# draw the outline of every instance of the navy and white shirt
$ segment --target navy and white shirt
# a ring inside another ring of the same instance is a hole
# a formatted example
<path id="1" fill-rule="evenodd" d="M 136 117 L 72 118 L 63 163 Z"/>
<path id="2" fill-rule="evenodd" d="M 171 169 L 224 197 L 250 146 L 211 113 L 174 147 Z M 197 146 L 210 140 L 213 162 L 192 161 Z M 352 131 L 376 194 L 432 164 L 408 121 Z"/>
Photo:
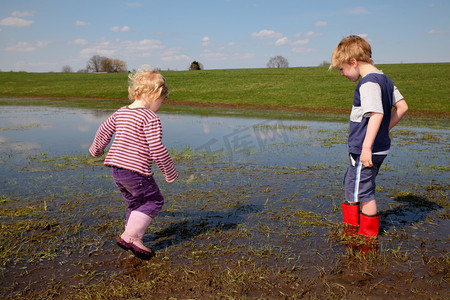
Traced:
<path id="1" fill-rule="evenodd" d="M 372 154 L 388 154 L 391 142 L 389 135 L 389 127 L 392 108 L 394 104 L 403 99 L 403 97 L 390 79 L 380 70 L 367 74 L 360 80 L 355 89 L 352 111 L 350 117 L 350 123 L 348 143 L 348 149 L 349 153 L 360 155 L 362 150 L 363 143 L 366 133 L 370 115 L 374 112 L 383 114 L 383 120 L 373 145 L 372 150 Z"/>

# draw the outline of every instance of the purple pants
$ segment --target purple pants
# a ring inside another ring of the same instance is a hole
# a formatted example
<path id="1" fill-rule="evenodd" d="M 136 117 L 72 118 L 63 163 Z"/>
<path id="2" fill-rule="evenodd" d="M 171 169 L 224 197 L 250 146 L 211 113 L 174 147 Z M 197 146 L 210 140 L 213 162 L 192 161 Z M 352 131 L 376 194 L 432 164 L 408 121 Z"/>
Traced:
<path id="1" fill-rule="evenodd" d="M 124 199 L 128 205 L 128 210 L 126 214 L 126 221 L 128 221 L 131 211 L 138 211 L 144 213 L 152 218 L 156 217 L 157 213 L 161 210 L 164 203 L 164 199 L 157 184 L 152 176 L 145 176 L 129 170 L 116 167 L 112 167 L 112 175 L 116 185 L 122 194 Z"/>

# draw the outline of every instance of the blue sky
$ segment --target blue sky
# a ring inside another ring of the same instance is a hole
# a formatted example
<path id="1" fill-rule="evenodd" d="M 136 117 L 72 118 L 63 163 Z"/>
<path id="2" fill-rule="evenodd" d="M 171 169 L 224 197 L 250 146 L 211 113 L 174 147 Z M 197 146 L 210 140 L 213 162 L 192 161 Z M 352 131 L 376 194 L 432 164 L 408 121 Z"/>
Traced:
<path id="1" fill-rule="evenodd" d="M 94 54 L 126 61 L 129 70 L 138 68 L 142 64 L 154 65 L 164 70 L 186 70 L 193 60 L 201 62 L 205 69 L 264 68 L 270 57 L 280 55 L 288 59 L 289 67 L 316 66 L 325 60 L 329 61 L 333 49 L 343 37 L 352 34 L 361 35 L 372 44 L 374 63 L 405 63 L 450 62 L 450 0 L 412 0 L 342 1 L 260 0 L 165 0 L 156 1 L 132 0 L 126 1 L 106 0 L 1 0 L 0 5 L 0 71 L 60 72 L 63 66 L 68 65 L 75 71 L 85 68 L 87 62 Z"/>

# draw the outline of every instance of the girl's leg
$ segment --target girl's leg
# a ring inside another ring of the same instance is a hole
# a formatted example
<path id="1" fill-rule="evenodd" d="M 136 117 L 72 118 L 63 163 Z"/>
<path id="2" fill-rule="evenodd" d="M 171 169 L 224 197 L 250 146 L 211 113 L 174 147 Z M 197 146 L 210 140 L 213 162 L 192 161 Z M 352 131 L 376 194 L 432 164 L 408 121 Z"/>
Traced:
<path id="1" fill-rule="evenodd" d="M 121 192 L 124 199 L 128 205 L 128 210 L 126 214 L 126 221 L 125 230 L 117 243 L 120 247 L 126 250 L 131 250 L 137 256 L 143 259 L 149 259 L 154 255 L 152 251 L 143 245 L 143 238 L 148 227 L 152 220 L 161 209 L 164 203 L 164 199 L 153 177 L 143 176 L 137 173 L 127 170 L 117 168 L 113 168 L 113 177 L 117 186 Z"/>
<path id="2" fill-rule="evenodd" d="M 148 248 L 143 245 L 143 238 L 147 229 L 151 222 L 152 218 L 145 214 L 137 211 L 132 211 L 128 220 L 125 231 L 122 234 L 118 243 L 119 246 L 127 250 L 131 250 L 137 257 L 144 259 L 149 259 L 154 256 L 153 252 Z"/>

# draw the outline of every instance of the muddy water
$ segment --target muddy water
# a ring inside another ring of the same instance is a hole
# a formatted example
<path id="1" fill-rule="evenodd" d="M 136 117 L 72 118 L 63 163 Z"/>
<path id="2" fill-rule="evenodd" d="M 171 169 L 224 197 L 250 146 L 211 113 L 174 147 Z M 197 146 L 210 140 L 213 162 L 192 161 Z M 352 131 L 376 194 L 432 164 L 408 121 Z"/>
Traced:
<path id="1" fill-rule="evenodd" d="M 346 258 L 347 245 L 339 239 L 340 205 L 343 195 L 342 180 L 347 164 L 346 149 L 347 121 L 341 117 L 301 115 L 275 118 L 271 114 L 250 116 L 249 112 L 227 112 L 213 110 L 197 114 L 180 109 L 159 112 L 164 132 L 163 142 L 170 151 L 180 172 L 180 179 L 174 184 L 166 185 L 155 165 L 155 176 L 166 199 L 165 207 L 151 225 L 144 242 L 157 252 L 157 257 L 183 266 L 188 262 L 198 265 L 249 258 L 263 261 L 269 257 L 279 266 L 291 269 L 299 265 L 312 279 L 340 266 L 341 258 Z M 124 205 L 112 181 L 109 168 L 104 167 L 101 161 L 88 158 L 87 151 L 98 127 L 113 111 L 48 107 L 0 106 L 0 183 L 3 230 L 11 230 L 2 237 L 2 272 L 5 278 L 2 282 L 6 295 L 23 290 L 33 278 L 37 289 L 53 278 L 40 278 L 42 270 L 54 269 L 56 265 L 69 265 L 68 278 L 84 270 L 83 257 L 94 257 L 95 270 L 101 274 L 92 277 L 108 277 L 108 270 L 124 270 L 111 263 L 111 257 L 127 260 L 113 242 L 123 227 Z M 438 259 L 447 256 L 449 235 L 448 200 L 450 134 L 449 121 L 406 120 L 392 131 L 393 145 L 377 180 L 378 205 L 381 217 L 381 233 L 378 244 L 382 257 L 421 250 Z M 408 264 L 418 270 L 416 259 L 409 259 Z M 8 289 L 12 280 L 18 286 L 14 289 Z M 427 268 L 423 266 L 418 276 L 427 272 Z M 59 289 L 66 285 L 62 278 Z"/>

